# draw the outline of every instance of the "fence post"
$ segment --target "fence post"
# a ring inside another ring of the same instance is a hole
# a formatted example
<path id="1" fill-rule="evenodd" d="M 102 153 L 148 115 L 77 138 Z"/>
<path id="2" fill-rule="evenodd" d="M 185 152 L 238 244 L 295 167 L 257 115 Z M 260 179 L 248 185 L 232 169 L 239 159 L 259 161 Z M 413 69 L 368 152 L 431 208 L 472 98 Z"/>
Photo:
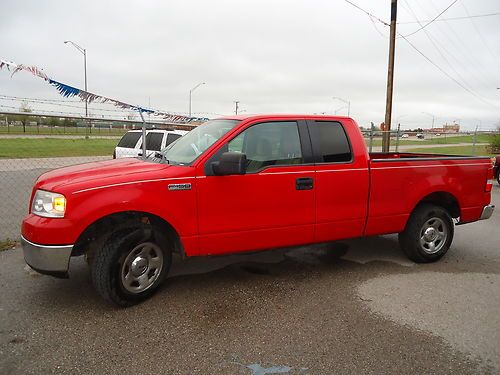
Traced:
<path id="1" fill-rule="evenodd" d="M 478 126 L 476 126 L 473 137 L 472 154 L 473 155 L 477 154 L 476 153 L 476 146 L 477 134 Z"/>
<path id="2" fill-rule="evenodd" d="M 398 123 L 397 131 L 396 140 L 396 145 L 395 152 L 398 152 L 399 144 L 400 128 L 400 124 Z"/>
<path id="3" fill-rule="evenodd" d="M 369 153 L 373 152 L 372 151 L 373 141 L 373 139 L 374 123 L 372 122 L 371 121 L 370 134 L 369 149 Z"/>
<path id="4" fill-rule="evenodd" d="M 146 151 L 146 123 L 143 116 L 142 111 L 143 110 L 139 109 L 139 113 L 142 120 L 142 143 L 143 155 L 143 159 L 145 159 L 147 158 Z"/>

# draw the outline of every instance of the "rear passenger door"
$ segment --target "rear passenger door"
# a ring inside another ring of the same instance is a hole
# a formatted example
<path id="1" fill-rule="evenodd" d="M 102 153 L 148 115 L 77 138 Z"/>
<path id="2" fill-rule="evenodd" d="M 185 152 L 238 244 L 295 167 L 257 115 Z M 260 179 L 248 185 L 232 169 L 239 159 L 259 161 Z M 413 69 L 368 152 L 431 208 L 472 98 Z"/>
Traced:
<path id="1" fill-rule="evenodd" d="M 314 157 L 316 165 L 316 224 L 315 241 L 319 242 L 361 236 L 363 232 L 367 213 L 367 206 L 369 183 L 369 175 L 366 161 L 363 157 L 356 159 L 344 125 L 337 121 L 323 121 L 309 120 L 308 125 L 312 143 Z"/>

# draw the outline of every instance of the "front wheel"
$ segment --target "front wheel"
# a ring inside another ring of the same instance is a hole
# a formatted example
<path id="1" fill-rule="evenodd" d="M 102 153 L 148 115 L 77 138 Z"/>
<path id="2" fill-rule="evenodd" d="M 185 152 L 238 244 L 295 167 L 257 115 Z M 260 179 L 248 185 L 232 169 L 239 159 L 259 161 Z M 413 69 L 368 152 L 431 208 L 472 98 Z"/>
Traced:
<path id="1" fill-rule="evenodd" d="M 405 230 L 399 234 L 399 240 L 400 246 L 408 258 L 418 263 L 426 263 L 436 261 L 446 254 L 452 242 L 454 234 L 454 225 L 451 217 L 447 211 L 441 207 L 430 204 L 423 204 L 415 209 L 408 220 Z"/>
<path id="2" fill-rule="evenodd" d="M 120 232 L 111 235 L 102 248 L 96 255 L 92 263 L 91 273 L 94 286 L 99 294 L 106 300 L 121 306 L 129 306 L 140 302 L 151 296 L 168 274 L 171 262 L 171 251 L 165 238 L 159 232 L 149 229 L 139 228 Z"/>

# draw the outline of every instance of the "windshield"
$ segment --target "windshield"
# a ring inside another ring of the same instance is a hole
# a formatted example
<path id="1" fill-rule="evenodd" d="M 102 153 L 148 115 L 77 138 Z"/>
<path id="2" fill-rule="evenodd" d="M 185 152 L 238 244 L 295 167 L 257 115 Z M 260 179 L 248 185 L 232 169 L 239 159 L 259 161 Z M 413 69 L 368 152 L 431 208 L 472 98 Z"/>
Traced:
<path id="1" fill-rule="evenodd" d="M 169 164 L 180 165 L 187 165 L 191 163 L 200 155 L 235 126 L 239 122 L 236 120 L 211 120 L 197 127 L 162 150 L 163 159 L 167 160 Z"/>

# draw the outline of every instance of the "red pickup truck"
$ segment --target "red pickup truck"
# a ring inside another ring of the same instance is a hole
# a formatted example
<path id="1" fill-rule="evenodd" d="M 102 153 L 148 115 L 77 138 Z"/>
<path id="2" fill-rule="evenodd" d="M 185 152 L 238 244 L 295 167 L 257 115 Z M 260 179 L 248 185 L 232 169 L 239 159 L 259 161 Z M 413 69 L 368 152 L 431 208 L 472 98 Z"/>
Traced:
<path id="1" fill-rule="evenodd" d="M 352 118 L 324 116 L 261 115 L 222 118 L 206 122 L 149 159 L 122 159 L 84 164 L 54 170 L 41 175 L 33 188 L 29 212 L 22 224 L 22 243 L 26 262 L 37 271 L 67 278 L 70 257 L 86 255 L 95 287 L 102 297 L 120 305 L 130 305 L 149 297 L 167 276 L 174 251 L 186 257 L 217 255 L 325 242 L 364 236 L 398 233 L 401 246 L 409 258 L 417 262 L 432 262 L 442 257 L 451 245 L 455 225 L 490 218 L 494 208 L 490 203 L 493 173 L 491 159 L 484 157 L 470 157 L 401 153 L 368 153 L 360 130 Z"/>

